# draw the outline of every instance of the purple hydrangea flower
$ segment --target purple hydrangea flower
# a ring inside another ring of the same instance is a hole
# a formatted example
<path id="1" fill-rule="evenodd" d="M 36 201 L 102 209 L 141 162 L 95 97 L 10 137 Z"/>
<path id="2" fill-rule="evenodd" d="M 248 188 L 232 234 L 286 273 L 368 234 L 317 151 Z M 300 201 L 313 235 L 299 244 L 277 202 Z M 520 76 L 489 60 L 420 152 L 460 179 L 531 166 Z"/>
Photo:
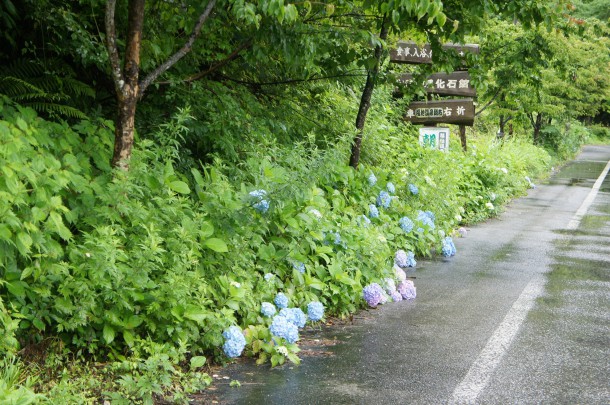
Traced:
<path id="1" fill-rule="evenodd" d="M 462 227 L 458 228 L 458 233 L 459 233 L 461 237 L 465 237 L 467 235 L 467 231 L 466 228 Z"/>
<path id="2" fill-rule="evenodd" d="M 403 250 L 398 250 L 395 254 L 395 258 L 394 262 L 397 266 L 402 268 L 407 267 L 407 255 L 405 251 Z"/>
<path id="3" fill-rule="evenodd" d="M 417 186 L 413 184 L 409 184 L 408 187 L 408 188 L 412 195 L 418 195 L 419 191 Z"/>
<path id="4" fill-rule="evenodd" d="M 371 173 L 368 178 L 368 182 L 370 186 L 374 186 L 376 184 L 377 180 L 376 176 L 372 173 Z"/>
<path id="5" fill-rule="evenodd" d="M 442 253 L 445 257 L 450 257 L 455 255 L 456 253 L 456 248 L 454 243 L 451 237 L 447 237 L 443 240 Z"/>
<path id="6" fill-rule="evenodd" d="M 263 316 L 268 317 L 275 315 L 276 311 L 276 310 L 275 306 L 271 303 L 267 302 L 263 302 L 261 305 L 261 312 Z"/>
<path id="7" fill-rule="evenodd" d="M 299 338 L 298 334 L 298 330 L 297 326 L 290 322 L 283 316 L 278 315 L 273 318 L 272 323 L 269 328 L 270 332 L 275 336 L 286 339 L 289 343 L 295 343 Z"/>
<path id="8" fill-rule="evenodd" d="M 277 307 L 281 309 L 286 308 L 288 305 L 288 298 L 281 292 L 279 292 L 274 299 L 274 302 Z"/>
<path id="9" fill-rule="evenodd" d="M 400 228 L 406 233 L 410 233 L 412 230 L 414 226 L 414 224 L 412 220 L 406 216 L 405 216 L 401 218 L 400 217 L 399 224 Z"/>
<path id="10" fill-rule="evenodd" d="M 314 322 L 320 321 L 324 316 L 324 307 L 322 303 L 315 301 L 308 303 L 307 310 L 307 314 L 309 319 Z"/>
<path id="11" fill-rule="evenodd" d="M 395 187 L 393 183 L 389 182 L 388 182 L 386 186 L 387 191 L 391 194 L 394 194 L 395 192 Z"/>
<path id="12" fill-rule="evenodd" d="M 416 298 L 416 289 L 412 280 L 407 280 L 400 282 L 397 288 L 398 292 L 401 294 L 404 299 L 412 299 Z"/>
<path id="13" fill-rule="evenodd" d="M 375 283 L 371 283 L 363 289 L 363 297 L 369 306 L 375 307 L 384 301 L 385 297 L 384 296 L 383 290 L 379 284 Z"/>
<path id="14" fill-rule="evenodd" d="M 396 290 L 394 290 L 390 295 L 393 301 L 394 302 L 398 302 L 403 300 L 401 293 Z"/>
<path id="15" fill-rule="evenodd" d="M 388 193 L 388 192 L 382 190 L 379 194 L 376 201 L 377 206 L 379 206 L 387 209 L 390 206 L 392 198 Z"/>
<path id="16" fill-rule="evenodd" d="M 225 339 L 223 346 L 223 350 L 225 354 L 229 357 L 234 358 L 240 356 L 246 344 L 246 341 L 241 329 L 237 326 L 231 326 L 222 333 L 222 335 Z"/>
<path id="17" fill-rule="evenodd" d="M 378 209 L 374 204 L 370 204 L 369 207 L 369 216 L 372 218 L 377 218 L 379 217 L 379 213 Z"/>

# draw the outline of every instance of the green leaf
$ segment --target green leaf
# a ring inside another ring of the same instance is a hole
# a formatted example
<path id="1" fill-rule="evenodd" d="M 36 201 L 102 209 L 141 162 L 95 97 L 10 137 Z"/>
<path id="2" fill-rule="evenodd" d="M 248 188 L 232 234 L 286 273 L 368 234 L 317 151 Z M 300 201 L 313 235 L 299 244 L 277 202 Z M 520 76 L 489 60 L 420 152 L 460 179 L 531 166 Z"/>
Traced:
<path id="1" fill-rule="evenodd" d="M 181 181 L 171 181 L 168 185 L 171 190 L 182 194 L 190 194 L 190 189 L 186 182 Z"/>
<path id="2" fill-rule="evenodd" d="M 190 362 L 190 366 L 191 370 L 193 370 L 202 367 L 206 362 L 206 357 L 202 356 L 195 356 L 191 358 Z"/>
<path id="3" fill-rule="evenodd" d="M 12 235 L 12 234 L 11 230 L 4 224 L 0 224 L 0 240 L 9 241 Z"/>
<path id="4" fill-rule="evenodd" d="M 134 337 L 132 333 L 126 330 L 124 330 L 122 334 L 123 334 L 123 337 L 127 345 L 131 347 L 134 343 Z"/>
<path id="5" fill-rule="evenodd" d="M 202 224 L 201 229 L 202 237 L 204 238 L 208 238 L 213 235 L 214 231 L 214 227 L 213 226 L 210 222 L 206 221 L 205 220 Z"/>
<path id="6" fill-rule="evenodd" d="M 32 243 L 32 239 L 28 234 L 24 232 L 20 232 L 17 236 L 16 243 L 16 245 L 20 253 L 24 256 L 28 255 L 29 254 Z"/>
<path id="7" fill-rule="evenodd" d="M 32 324 L 39 330 L 44 331 L 45 329 L 45 325 L 42 321 L 42 320 L 38 318 L 34 318 L 32 321 Z"/>
<path id="8" fill-rule="evenodd" d="M 204 246 L 216 252 L 222 253 L 227 252 L 228 252 L 228 248 L 226 243 L 222 240 L 217 238 L 210 238 L 203 243 Z"/>
<path id="9" fill-rule="evenodd" d="M 49 214 L 48 222 L 52 225 L 52 230 L 58 234 L 62 239 L 66 241 L 70 239 L 72 235 L 68 228 L 64 225 L 63 220 L 60 214 L 54 211 Z"/>
<path id="10" fill-rule="evenodd" d="M 24 298 L 25 296 L 25 290 L 27 286 L 28 288 L 28 284 L 22 281 L 13 281 L 11 282 L 6 282 L 6 287 L 9 292 L 16 297 L 20 298 Z"/>
<path id="11" fill-rule="evenodd" d="M 114 341 L 115 337 L 115 331 L 110 325 L 106 324 L 105 324 L 103 328 L 103 333 L 102 331 L 103 338 L 107 344 L 111 344 Z"/>
<path id="12" fill-rule="evenodd" d="M 207 312 L 203 309 L 199 307 L 193 306 L 189 306 L 185 311 L 183 315 L 185 318 L 190 319 L 196 322 L 201 323 L 208 317 L 208 312 Z"/>

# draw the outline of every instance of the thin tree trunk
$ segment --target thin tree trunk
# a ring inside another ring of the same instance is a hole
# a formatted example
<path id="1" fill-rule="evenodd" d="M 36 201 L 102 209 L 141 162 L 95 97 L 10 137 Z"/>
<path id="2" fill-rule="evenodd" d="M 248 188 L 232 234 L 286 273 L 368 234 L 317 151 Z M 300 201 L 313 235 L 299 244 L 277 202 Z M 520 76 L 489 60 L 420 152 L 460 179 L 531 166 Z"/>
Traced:
<path id="1" fill-rule="evenodd" d="M 371 99 L 377 77 L 379 71 L 379 67 L 383 50 L 382 44 L 378 44 L 375 49 L 375 64 L 372 70 L 368 72 L 365 86 L 362 95 L 356 121 L 357 134 L 353 142 L 349 165 L 357 169 L 358 167 L 360 156 L 362 139 L 367 113 L 370 107 Z M 380 40 L 383 41 L 387 38 L 389 27 L 386 20 L 386 16 L 384 14 L 381 25 Z"/>
<path id="2" fill-rule="evenodd" d="M 128 4 L 128 28 L 123 70 L 120 81 L 116 84 L 117 90 L 117 117 L 115 125 L 115 138 L 114 151 L 111 163 L 113 167 L 128 170 L 134 139 L 134 126 L 136 109 L 139 90 L 139 83 L 140 53 L 144 20 L 145 0 L 130 0 Z M 112 2 L 114 9 L 114 0 Z"/>
<path id="3" fill-rule="evenodd" d="M 543 115 L 542 113 L 538 113 L 535 120 L 533 118 L 533 114 L 530 114 L 530 120 L 532 124 L 534 130 L 533 135 L 533 140 L 534 144 L 538 145 L 540 142 L 539 136 L 542 124 L 542 119 Z"/>
<path id="4" fill-rule="evenodd" d="M 467 152 L 467 145 L 466 130 L 466 126 L 464 125 L 460 125 L 459 127 L 460 139 L 463 151 L 466 152 Z"/>

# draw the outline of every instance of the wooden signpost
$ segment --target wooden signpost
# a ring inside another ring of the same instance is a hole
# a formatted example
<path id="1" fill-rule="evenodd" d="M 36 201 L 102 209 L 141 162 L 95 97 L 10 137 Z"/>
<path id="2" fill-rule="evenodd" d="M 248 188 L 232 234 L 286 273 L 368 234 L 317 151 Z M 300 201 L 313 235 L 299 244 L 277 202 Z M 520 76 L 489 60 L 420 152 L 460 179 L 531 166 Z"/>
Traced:
<path id="1" fill-rule="evenodd" d="M 472 99 L 443 99 L 445 100 L 422 102 L 411 102 L 403 118 L 414 124 L 421 124 L 433 126 L 440 123 L 457 124 L 460 128 L 460 137 L 463 149 L 467 150 L 465 131 L 465 126 L 470 126 L 474 124 L 475 111 Z M 427 93 L 449 96 L 476 97 L 476 91 L 472 85 L 467 71 L 458 71 L 447 74 L 443 73 L 436 73 L 429 76 L 426 81 L 425 85 Z M 399 41 L 395 48 L 390 51 L 390 61 L 396 63 L 421 64 L 431 64 L 433 53 L 430 44 L 419 45 L 412 41 Z M 462 59 L 462 63 L 465 64 L 465 54 L 479 54 L 479 44 L 469 44 L 463 45 L 447 43 L 441 46 L 444 51 L 457 53 Z M 411 74 L 406 73 L 400 76 L 399 83 L 408 84 L 414 79 Z M 442 150 L 448 149 L 448 137 L 443 146 Z"/>
<path id="2" fill-rule="evenodd" d="M 445 123 L 472 126 L 474 122 L 475 113 L 474 104 L 472 99 L 447 99 L 447 100 L 420 102 L 412 102 L 408 107 L 407 111 L 404 116 L 405 119 L 415 124 L 423 124 L 428 125 L 432 124 Z"/>
<path id="3" fill-rule="evenodd" d="M 390 61 L 396 63 L 424 64 L 428 64 L 432 63 L 432 50 L 430 44 L 419 45 L 412 41 L 399 41 L 395 48 L 390 51 Z M 477 54 L 479 53 L 479 44 L 467 44 L 463 45 L 448 43 L 441 46 L 444 51 L 454 51 L 459 55 L 463 57 L 468 53 Z"/>
<path id="4" fill-rule="evenodd" d="M 427 93 L 431 94 L 446 95 L 469 97 L 476 97 L 476 89 L 472 86 L 470 77 L 468 71 L 457 71 L 448 74 L 446 73 L 436 73 L 429 76 L 428 77 L 425 83 Z M 413 74 L 405 73 L 398 78 L 398 82 L 407 85 L 413 81 Z"/>

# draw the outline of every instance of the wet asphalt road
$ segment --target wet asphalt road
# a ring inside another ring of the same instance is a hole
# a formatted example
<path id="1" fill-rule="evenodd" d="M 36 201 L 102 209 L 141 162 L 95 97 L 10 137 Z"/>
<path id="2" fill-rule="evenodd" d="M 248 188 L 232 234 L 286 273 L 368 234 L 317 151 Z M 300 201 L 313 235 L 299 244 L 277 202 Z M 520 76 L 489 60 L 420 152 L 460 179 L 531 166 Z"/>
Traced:
<path id="1" fill-rule="evenodd" d="M 500 217 L 471 228 L 467 236 L 456 240 L 458 254 L 451 259 L 419 260 L 416 273 L 418 297 L 415 301 L 390 304 L 358 314 L 352 324 L 335 326 L 304 333 L 302 365 L 271 369 L 267 366 L 258 367 L 245 360 L 221 370 L 212 388 L 196 399 L 196 403 L 242 404 L 435 404 L 459 403 L 500 404 L 610 404 L 610 176 L 597 180 L 610 160 L 610 146 L 589 146 L 576 159 L 526 196 L 511 203 Z M 229 387 L 230 380 L 239 380 L 241 388 Z"/>

